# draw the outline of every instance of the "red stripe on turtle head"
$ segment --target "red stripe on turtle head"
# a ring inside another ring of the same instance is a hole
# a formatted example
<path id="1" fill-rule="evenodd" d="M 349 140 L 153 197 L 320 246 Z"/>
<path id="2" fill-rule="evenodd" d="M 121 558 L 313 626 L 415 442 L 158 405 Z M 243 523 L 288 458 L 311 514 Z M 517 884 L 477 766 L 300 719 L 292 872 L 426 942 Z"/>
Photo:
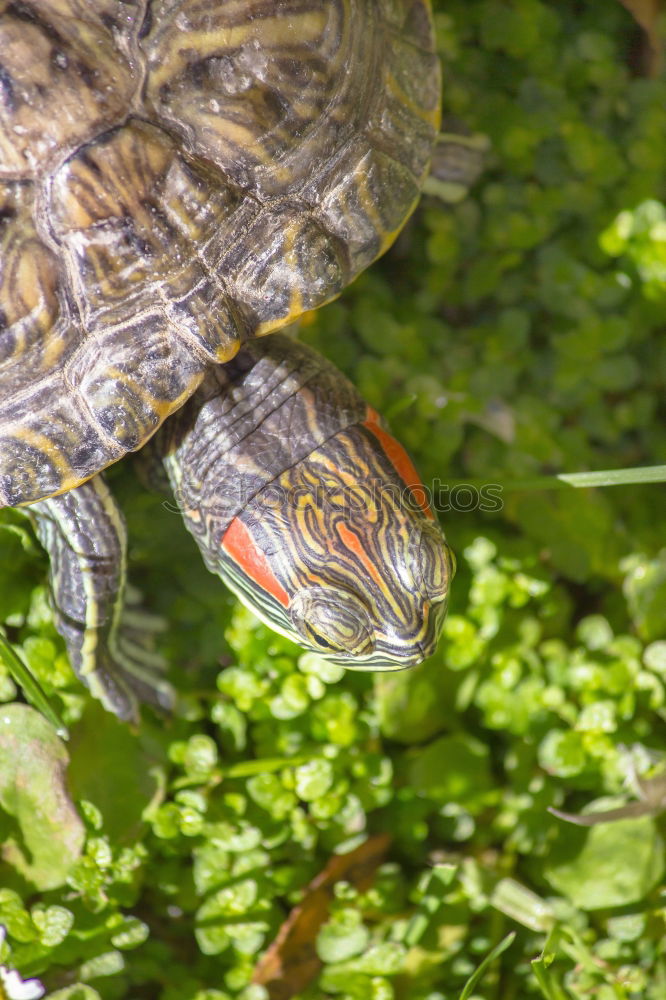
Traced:
<path id="1" fill-rule="evenodd" d="M 426 491 L 414 466 L 406 451 L 398 441 L 381 426 L 380 418 L 378 414 L 373 408 L 368 406 L 366 419 L 363 424 L 377 439 L 384 454 L 401 480 L 410 490 L 416 502 L 427 517 L 435 521 L 434 515 L 430 507 Z"/>
<path id="2" fill-rule="evenodd" d="M 340 538 L 347 549 L 351 551 L 359 560 L 378 586 L 383 590 L 385 586 L 384 582 L 377 568 L 370 557 L 367 553 L 359 536 L 347 525 L 343 522 L 336 523 L 336 529 Z"/>
<path id="3" fill-rule="evenodd" d="M 257 545 L 250 531 L 240 518 L 236 517 L 231 522 L 222 539 L 222 546 L 227 555 L 241 568 L 243 572 L 261 588 L 272 596 L 286 608 L 291 603 L 288 595 L 275 576 L 264 553 Z"/>

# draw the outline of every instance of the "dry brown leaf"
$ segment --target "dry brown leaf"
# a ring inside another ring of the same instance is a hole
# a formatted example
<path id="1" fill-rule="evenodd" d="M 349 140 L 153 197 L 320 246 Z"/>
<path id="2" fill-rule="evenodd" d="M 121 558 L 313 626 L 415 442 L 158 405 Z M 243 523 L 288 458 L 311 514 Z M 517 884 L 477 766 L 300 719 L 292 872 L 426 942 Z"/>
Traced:
<path id="1" fill-rule="evenodd" d="M 287 1000 L 305 988 L 318 973 L 322 964 L 316 953 L 315 943 L 318 931 L 327 918 L 334 884 L 342 880 L 349 882 L 360 891 L 365 891 L 372 883 L 376 870 L 386 855 L 391 839 L 387 833 L 373 836 L 348 854 L 333 856 L 320 874 L 316 876 L 306 889 L 303 901 L 293 909 L 281 927 L 275 940 L 264 955 L 254 971 L 253 982 L 267 987 L 271 1000 Z"/>
<path id="2" fill-rule="evenodd" d="M 631 14 L 644 33 L 645 39 L 645 50 L 640 57 L 641 67 L 645 74 L 652 77 L 659 75 L 663 66 L 664 46 L 659 30 L 659 19 L 664 9 L 664 0 L 619 0 Z"/>

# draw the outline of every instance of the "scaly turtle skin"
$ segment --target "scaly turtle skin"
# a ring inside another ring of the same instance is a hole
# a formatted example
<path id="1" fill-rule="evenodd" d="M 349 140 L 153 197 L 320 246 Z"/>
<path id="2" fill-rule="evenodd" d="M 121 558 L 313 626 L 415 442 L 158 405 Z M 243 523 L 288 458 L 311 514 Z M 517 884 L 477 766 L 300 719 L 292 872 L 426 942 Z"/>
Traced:
<path id="1" fill-rule="evenodd" d="M 284 339 L 251 343 L 333 297 L 392 242 L 417 200 L 436 134 L 440 82 L 427 0 L 0 0 L 0 506 L 29 505 L 52 560 L 52 587 L 58 622 L 77 670 L 112 710 L 131 716 L 134 696 L 154 692 L 150 658 L 122 629 L 125 547 L 123 519 L 99 473 L 128 452 L 141 448 L 176 410 L 150 444 L 164 462 L 186 519 L 210 567 L 277 629 L 346 662 L 380 668 L 414 663 L 430 650 L 439 630 L 451 566 L 429 510 L 410 507 L 402 493 L 415 479 L 406 457 L 341 376 L 309 351 Z M 337 520 L 315 482 L 332 482 L 363 503 Z M 282 508 L 265 499 L 278 484 L 287 490 Z M 366 497 L 371 477 L 378 490 Z"/>

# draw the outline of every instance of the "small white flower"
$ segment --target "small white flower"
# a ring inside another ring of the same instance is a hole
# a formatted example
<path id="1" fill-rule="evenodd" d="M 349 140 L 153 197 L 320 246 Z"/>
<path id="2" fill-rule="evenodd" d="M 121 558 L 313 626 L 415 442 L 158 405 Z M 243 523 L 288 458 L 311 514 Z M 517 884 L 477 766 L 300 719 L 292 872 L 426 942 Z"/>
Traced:
<path id="1" fill-rule="evenodd" d="M 39 1000 L 44 994 L 45 990 L 42 984 L 36 979 L 22 980 L 18 972 L 9 970 L 4 966 L 0 966 L 0 1000 Z M 7 930 L 0 924 L 0 949 L 4 941 Z"/>
<path id="2" fill-rule="evenodd" d="M 38 1000 L 43 996 L 45 991 L 43 985 L 36 979 L 22 980 L 18 973 L 14 971 L 9 971 L 4 967 L 0 967 L 0 997 L 4 996 L 9 1000 Z"/>

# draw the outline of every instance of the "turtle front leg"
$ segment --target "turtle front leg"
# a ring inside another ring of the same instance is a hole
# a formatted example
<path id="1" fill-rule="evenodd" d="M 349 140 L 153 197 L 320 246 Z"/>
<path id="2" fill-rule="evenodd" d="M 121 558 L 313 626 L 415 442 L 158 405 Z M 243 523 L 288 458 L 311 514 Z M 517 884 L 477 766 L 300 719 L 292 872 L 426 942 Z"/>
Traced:
<path id="1" fill-rule="evenodd" d="M 161 658 L 131 639 L 123 617 L 126 576 L 127 536 L 122 513 L 102 477 L 97 476 L 67 493 L 39 502 L 27 508 L 34 520 L 39 538 L 50 556 L 50 583 L 58 630 L 65 640 L 72 665 L 76 673 L 106 708 L 126 721 L 138 718 L 137 700 L 146 700 L 166 709 L 172 702 L 171 688 L 158 675 L 162 663 Z"/>

